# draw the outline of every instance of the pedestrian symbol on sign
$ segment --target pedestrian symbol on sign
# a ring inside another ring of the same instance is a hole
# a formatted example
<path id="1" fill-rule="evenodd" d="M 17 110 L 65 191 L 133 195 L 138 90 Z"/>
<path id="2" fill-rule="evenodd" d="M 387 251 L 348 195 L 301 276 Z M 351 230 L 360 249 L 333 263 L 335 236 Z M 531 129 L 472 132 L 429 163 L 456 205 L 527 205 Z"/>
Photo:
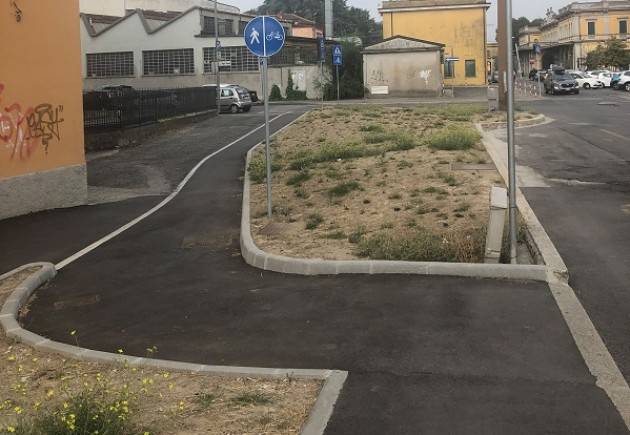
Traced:
<path id="1" fill-rule="evenodd" d="M 259 35 L 258 31 L 254 28 L 253 27 L 250 36 L 250 44 L 254 44 L 254 41 L 256 44 L 260 44 L 260 41 L 258 37 Z"/>
<path id="2" fill-rule="evenodd" d="M 338 46 L 336 46 L 334 52 L 334 56 L 342 56 L 341 48 Z"/>

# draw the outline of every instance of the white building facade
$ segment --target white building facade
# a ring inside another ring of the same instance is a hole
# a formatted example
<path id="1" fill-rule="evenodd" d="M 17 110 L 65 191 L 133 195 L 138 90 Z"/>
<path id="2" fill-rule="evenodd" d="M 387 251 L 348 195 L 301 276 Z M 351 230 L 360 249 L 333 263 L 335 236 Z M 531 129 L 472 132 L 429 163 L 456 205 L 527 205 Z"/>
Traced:
<path id="1" fill-rule="evenodd" d="M 166 11 L 162 10 L 126 9 L 123 16 L 109 15 L 117 11 L 110 9 L 86 9 L 108 14 L 81 13 L 82 66 L 85 90 L 96 90 L 108 85 L 128 85 L 138 89 L 193 87 L 216 83 L 216 65 L 214 61 L 215 23 L 213 10 L 195 5 L 184 11 L 173 11 L 172 7 L 186 3 L 211 3 L 204 0 L 125 0 L 126 6 L 146 3 L 154 7 L 165 7 Z M 221 44 L 221 82 L 239 84 L 262 95 L 258 58 L 252 55 L 245 46 L 243 32 L 245 25 L 254 17 L 232 10 L 223 4 L 224 12 L 219 12 L 218 31 Z M 290 74 L 297 90 L 306 91 L 308 98 L 318 98 L 320 94 L 317 85 L 320 75 L 317 52 L 317 43 L 316 39 L 287 37 L 285 48 L 270 60 L 269 78 L 271 86 L 277 84 L 284 95 Z M 291 23 L 283 23 L 289 36 Z"/>

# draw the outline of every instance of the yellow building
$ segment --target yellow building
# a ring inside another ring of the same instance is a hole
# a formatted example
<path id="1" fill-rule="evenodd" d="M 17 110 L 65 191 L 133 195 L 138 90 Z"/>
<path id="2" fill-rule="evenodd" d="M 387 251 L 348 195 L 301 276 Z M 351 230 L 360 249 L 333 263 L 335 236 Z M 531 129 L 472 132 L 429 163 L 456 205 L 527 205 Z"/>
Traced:
<path id="1" fill-rule="evenodd" d="M 78 0 L 49 1 L 22 0 L 0 3 L 0 77 L 0 219 L 44 209 L 81 204 L 85 202 L 87 194 L 86 171 L 84 154 L 81 65 L 79 27 L 76 20 L 79 15 Z"/>
<path id="2" fill-rule="evenodd" d="M 518 45 L 519 59 L 520 63 L 519 70 L 526 78 L 533 69 L 538 70 L 542 69 L 542 56 L 541 33 L 540 28 L 536 27 L 524 26 L 519 32 Z"/>
<path id="3" fill-rule="evenodd" d="M 547 69 L 551 64 L 562 65 L 567 68 L 582 69 L 586 67 L 586 56 L 599 45 L 612 38 L 627 40 L 630 17 L 630 0 L 610 0 L 603 1 L 578 3 L 574 2 L 560 9 L 557 14 L 548 13 L 545 23 L 541 26 L 541 41 L 543 45 L 543 66 Z"/>
<path id="4" fill-rule="evenodd" d="M 383 2 L 380 12 L 383 18 L 383 35 L 385 39 L 395 36 L 403 36 L 445 44 L 444 53 L 443 77 L 445 86 L 485 86 L 487 82 L 486 21 L 486 12 L 490 5 L 484 0 L 397 0 Z"/>

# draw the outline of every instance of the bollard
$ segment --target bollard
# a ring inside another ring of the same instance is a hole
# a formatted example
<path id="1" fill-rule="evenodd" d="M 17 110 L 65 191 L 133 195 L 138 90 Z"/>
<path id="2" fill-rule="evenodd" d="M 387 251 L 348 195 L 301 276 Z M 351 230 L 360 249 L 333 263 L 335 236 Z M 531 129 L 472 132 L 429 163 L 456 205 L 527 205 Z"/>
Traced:
<path id="1" fill-rule="evenodd" d="M 489 221 L 486 240 L 485 257 L 484 263 L 495 264 L 499 263 L 502 247 L 503 235 L 505 226 L 506 212 L 508 205 L 507 190 L 499 187 L 492 187 L 490 194 L 490 208 Z"/>

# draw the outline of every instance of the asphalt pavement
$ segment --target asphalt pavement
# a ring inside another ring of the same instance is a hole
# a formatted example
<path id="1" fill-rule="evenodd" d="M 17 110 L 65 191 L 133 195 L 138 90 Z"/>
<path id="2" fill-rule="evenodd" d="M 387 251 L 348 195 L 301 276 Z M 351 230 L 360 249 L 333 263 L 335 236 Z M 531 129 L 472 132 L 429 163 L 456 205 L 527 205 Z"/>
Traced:
<path id="1" fill-rule="evenodd" d="M 51 283 L 38 291 L 23 324 L 26 328 L 55 340 L 74 343 L 76 336 L 81 346 L 110 352 L 123 347 L 128 354 L 144 356 L 146 347 L 158 346 L 160 358 L 202 363 L 268 367 L 341 369 L 350 372 L 326 434 L 626 434 L 626 427 L 603 390 L 596 386 L 545 283 L 420 276 L 368 276 L 304 277 L 265 272 L 246 266 L 240 255 L 238 243 L 244 158 L 246 151 L 263 138 L 261 129 L 209 160 L 174 200 L 139 224 L 62 269 Z M 59 261 L 159 201 L 161 196 L 143 196 L 125 201 L 36 214 L 0 222 L 2 269 L 35 260 Z M 133 172 L 135 158 L 163 173 L 173 186 L 198 159 L 257 127 L 263 119 L 259 110 L 247 115 L 225 116 L 200 123 L 178 140 L 148 143 L 139 148 L 96 159 L 99 165 L 126 165 Z M 296 118 L 304 108 L 277 105 L 274 130 Z M 101 185 L 123 188 L 117 175 L 109 183 L 104 175 Z M 195 154 L 187 160 L 178 160 L 179 150 Z"/>

